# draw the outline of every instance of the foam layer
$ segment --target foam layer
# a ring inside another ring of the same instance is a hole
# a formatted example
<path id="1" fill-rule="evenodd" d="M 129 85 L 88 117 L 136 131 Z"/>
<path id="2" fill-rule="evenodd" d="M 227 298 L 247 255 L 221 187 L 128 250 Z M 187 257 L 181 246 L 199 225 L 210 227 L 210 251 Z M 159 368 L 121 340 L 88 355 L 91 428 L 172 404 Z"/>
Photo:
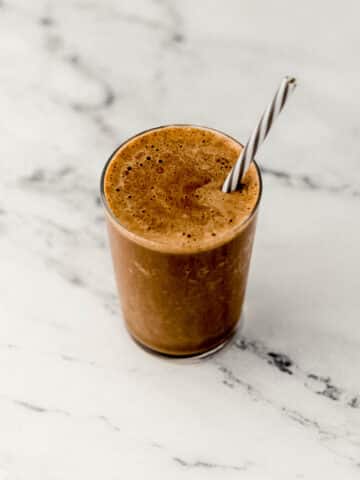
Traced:
<path id="1" fill-rule="evenodd" d="M 183 126 L 173 126 L 152 130 L 132 139 L 118 149 L 112 158 L 105 173 L 104 188 L 106 200 L 113 213 L 124 227 L 134 233 L 148 239 L 178 247 L 200 246 L 203 242 L 218 241 L 220 237 L 228 233 L 248 218 L 255 206 L 259 195 L 260 185 L 256 167 L 252 164 L 246 176 L 242 192 L 221 193 L 221 187 L 227 174 L 231 169 L 241 151 L 240 145 L 225 135 L 207 129 Z"/>

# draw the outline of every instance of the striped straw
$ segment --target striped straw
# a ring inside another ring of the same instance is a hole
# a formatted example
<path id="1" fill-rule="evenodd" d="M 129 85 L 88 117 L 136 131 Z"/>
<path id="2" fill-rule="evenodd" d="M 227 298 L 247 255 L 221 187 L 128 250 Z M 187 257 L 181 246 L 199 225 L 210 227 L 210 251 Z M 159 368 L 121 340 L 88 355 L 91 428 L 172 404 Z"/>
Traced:
<path id="1" fill-rule="evenodd" d="M 276 117 L 280 114 L 287 100 L 289 95 L 296 87 L 296 79 L 292 77 L 285 77 L 282 81 L 272 101 L 261 117 L 260 121 L 254 130 L 240 156 L 233 168 L 227 177 L 223 185 L 222 190 L 225 193 L 233 192 L 239 188 L 246 173 L 260 146 L 264 141 L 268 134 Z"/>

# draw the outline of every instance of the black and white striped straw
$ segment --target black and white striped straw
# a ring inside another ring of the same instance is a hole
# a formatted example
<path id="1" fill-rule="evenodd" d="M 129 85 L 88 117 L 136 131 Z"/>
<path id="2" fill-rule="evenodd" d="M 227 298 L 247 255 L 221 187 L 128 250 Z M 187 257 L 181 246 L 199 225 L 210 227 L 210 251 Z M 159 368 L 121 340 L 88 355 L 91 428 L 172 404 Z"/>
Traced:
<path id="1" fill-rule="evenodd" d="M 222 191 L 225 193 L 233 192 L 239 188 L 246 173 L 252 161 L 255 157 L 259 147 L 263 143 L 269 132 L 276 118 L 282 110 L 290 94 L 296 88 L 296 79 L 293 77 L 285 77 L 282 81 L 272 101 L 266 109 L 244 148 L 239 158 L 223 184 Z"/>

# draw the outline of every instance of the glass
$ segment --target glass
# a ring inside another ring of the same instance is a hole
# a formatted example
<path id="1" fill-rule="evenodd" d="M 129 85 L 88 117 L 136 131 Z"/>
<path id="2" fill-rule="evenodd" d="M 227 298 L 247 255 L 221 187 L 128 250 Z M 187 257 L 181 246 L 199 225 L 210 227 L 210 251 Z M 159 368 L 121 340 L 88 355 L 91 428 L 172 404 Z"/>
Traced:
<path id="1" fill-rule="evenodd" d="M 256 204 L 249 217 L 235 229 L 233 237 L 224 243 L 207 245 L 195 252 L 179 251 L 140 236 L 126 229 L 113 214 L 108 205 L 104 191 L 104 180 L 107 167 L 118 150 L 128 142 L 154 129 L 150 129 L 135 136 L 120 145 L 111 156 L 105 166 L 101 178 L 101 196 L 104 207 L 117 285 L 122 306 L 125 323 L 130 334 L 140 345 L 154 352 L 171 356 L 182 357 L 199 355 L 219 349 L 232 337 L 240 318 L 244 299 L 258 211 L 262 190 L 261 171 L 255 163 L 259 180 L 259 194 Z M 204 127 L 194 127 L 214 131 L 235 140 L 222 132 Z"/>

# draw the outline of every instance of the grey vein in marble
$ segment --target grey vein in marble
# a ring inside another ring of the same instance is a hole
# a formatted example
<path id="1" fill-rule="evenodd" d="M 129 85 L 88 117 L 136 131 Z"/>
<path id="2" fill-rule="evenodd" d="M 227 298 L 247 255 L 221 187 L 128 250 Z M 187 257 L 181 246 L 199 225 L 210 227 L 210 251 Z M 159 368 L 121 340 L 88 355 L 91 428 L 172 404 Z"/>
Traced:
<path id="1" fill-rule="evenodd" d="M 251 466 L 250 462 L 243 465 L 231 465 L 221 464 L 203 461 L 198 460 L 190 462 L 183 459 L 179 457 L 173 457 L 173 461 L 177 463 L 183 467 L 190 469 L 196 468 L 208 470 L 209 468 L 210 470 L 217 469 L 225 472 L 228 471 L 245 471 Z"/>
<path id="2" fill-rule="evenodd" d="M 43 414 L 43 413 L 48 414 L 59 414 L 67 416 L 70 416 L 70 413 L 64 410 L 58 409 L 47 408 L 36 404 L 31 402 L 19 400 L 12 400 L 12 403 L 32 412 Z"/>
<path id="3" fill-rule="evenodd" d="M 287 354 L 272 351 L 259 341 L 247 339 L 245 336 L 234 343 L 235 348 L 244 351 L 250 352 L 271 365 L 275 367 L 280 371 L 289 375 L 294 375 L 298 380 L 302 382 L 306 388 L 319 395 L 326 397 L 327 399 L 341 403 L 352 408 L 358 408 L 359 404 L 360 392 L 350 392 L 340 387 L 333 384 L 329 376 L 322 376 L 311 372 L 307 372 L 293 362 Z"/>
<path id="4" fill-rule="evenodd" d="M 101 421 L 105 423 L 110 429 L 116 432 L 121 432 L 121 429 L 111 421 L 107 417 L 103 415 L 99 415 L 97 418 Z"/>
<path id="5" fill-rule="evenodd" d="M 356 197 L 360 196 L 360 191 L 355 186 L 351 186 L 348 184 L 335 184 L 334 182 L 330 183 L 325 182 L 320 179 L 317 179 L 308 175 L 299 175 L 291 173 L 288 171 L 279 170 L 267 167 L 261 166 L 262 175 L 273 177 L 283 184 L 287 186 L 298 188 L 303 188 L 313 190 L 321 190 L 333 193 L 340 193 L 349 194 Z"/>

